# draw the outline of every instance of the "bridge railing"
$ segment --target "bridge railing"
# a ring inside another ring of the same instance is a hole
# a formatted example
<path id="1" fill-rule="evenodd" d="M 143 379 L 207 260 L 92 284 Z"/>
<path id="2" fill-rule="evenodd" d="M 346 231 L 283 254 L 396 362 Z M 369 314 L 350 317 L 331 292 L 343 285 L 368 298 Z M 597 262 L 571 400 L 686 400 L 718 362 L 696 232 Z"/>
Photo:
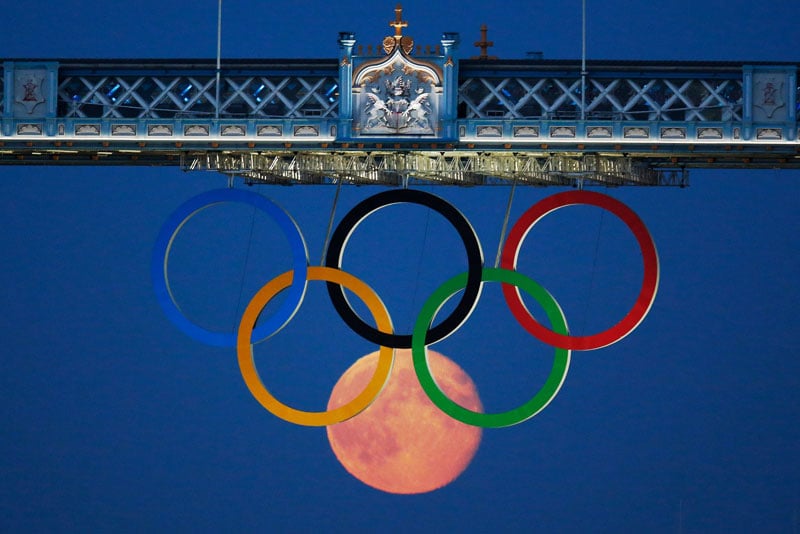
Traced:
<path id="1" fill-rule="evenodd" d="M 112 119 L 189 117 L 254 118 L 298 118 L 312 116 L 337 117 L 341 93 L 337 67 L 334 62 L 293 60 L 280 63 L 232 61 L 224 68 L 218 92 L 213 65 L 201 61 L 168 62 L 155 60 L 117 62 L 100 60 L 96 63 L 49 62 L 57 72 L 57 118 L 105 118 Z M 457 91 L 458 118 L 644 120 L 683 121 L 742 121 L 746 94 L 744 64 L 727 64 L 723 66 L 694 64 L 691 69 L 666 68 L 669 64 L 642 64 L 637 70 L 625 65 L 603 65 L 590 69 L 584 81 L 573 64 L 538 65 L 534 62 L 517 61 L 509 65 L 486 62 L 464 61 L 460 71 Z M 5 104 L 5 95 L 14 93 L 14 87 L 6 87 L 7 75 L 0 76 L 0 99 L 5 117 L 12 107 Z M 800 102 L 799 86 L 793 88 L 795 105 Z M 4 70 L 14 69 L 14 62 L 9 62 Z"/>
<path id="2" fill-rule="evenodd" d="M 226 60 L 217 88 L 215 64 L 207 60 L 10 60 L 4 62 L 0 85 L 1 120 L 0 141 L 26 143 L 48 138 L 71 143 L 130 143 L 195 145 L 215 149 L 220 142 L 241 144 L 237 149 L 271 145 L 283 147 L 305 143 L 357 145 L 373 144 L 375 149 L 427 143 L 429 148 L 459 144 L 464 148 L 555 146 L 565 150 L 589 143 L 614 147 L 623 143 L 641 153 L 645 144 L 662 143 L 691 146 L 696 143 L 797 143 L 799 95 L 798 64 L 748 64 L 728 62 L 590 62 L 583 78 L 575 61 L 535 60 L 484 61 L 463 59 L 455 67 L 458 74 L 444 91 L 452 95 L 441 114 L 444 134 L 368 136 L 347 134 L 355 89 L 343 73 L 345 63 L 334 60 Z"/>
<path id="3" fill-rule="evenodd" d="M 138 65 L 113 65 L 99 72 L 97 68 L 64 65 L 59 70 L 57 94 L 58 104 L 57 117 L 72 118 L 144 119 L 151 118 L 277 118 L 336 117 L 338 108 L 338 73 L 334 65 L 324 65 L 321 69 L 300 64 L 291 69 L 279 66 L 257 67 L 245 65 L 240 69 L 227 68 L 217 91 L 215 71 L 206 67 L 187 65 L 180 67 L 155 65 L 143 63 Z"/>
<path id="4" fill-rule="evenodd" d="M 581 99 L 582 83 L 580 77 L 553 78 L 549 77 L 472 77 L 462 80 L 459 89 L 460 117 L 467 118 L 546 119 L 586 120 L 679 121 L 703 122 L 710 121 L 742 121 L 744 96 L 740 71 L 738 79 L 670 78 L 639 77 L 635 78 L 601 78 L 587 77 L 585 81 L 585 97 Z"/>
<path id="5" fill-rule="evenodd" d="M 338 86 L 336 78 L 324 76 L 239 76 L 222 78 L 219 105 L 216 100 L 215 76 L 161 76 L 157 75 L 139 76 L 104 76 L 75 74 L 66 76 L 59 81 L 58 94 L 58 117 L 70 118 L 272 118 L 337 117 L 338 98 L 333 96 Z"/>

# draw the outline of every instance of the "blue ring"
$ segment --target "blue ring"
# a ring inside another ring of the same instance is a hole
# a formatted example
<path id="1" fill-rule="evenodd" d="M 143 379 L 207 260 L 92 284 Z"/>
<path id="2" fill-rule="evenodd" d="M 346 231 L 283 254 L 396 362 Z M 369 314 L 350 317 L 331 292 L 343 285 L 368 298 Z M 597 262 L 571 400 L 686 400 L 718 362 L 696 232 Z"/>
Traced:
<path id="1" fill-rule="evenodd" d="M 181 331 L 198 341 L 213 346 L 232 347 L 236 345 L 237 337 L 236 333 L 224 333 L 207 330 L 190 321 L 180 310 L 170 290 L 168 278 L 168 259 L 173 240 L 184 224 L 192 217 L 204 209 L 223 202 L 238 202 L 250 205 L 269 215 L 280 227 L 286 236 L 292 249 L 293 263 L 293 280 L 287 291 L 287 296 L 277 311 L 272 315 L 259 321 L 261 324 L 253 331 L 253 340 L 262 340 L 274 334 L 284 327 L 293 317 L 303 300 L 307 282 L 308 255 L 305 241 L 297 224 L 287 212 L 270 200 L 256 193 L 234 189 L 216 189 L 198 195 L 188 200 L 171 214 L 161 229 L 154 248 L 151 265 L 151 273 L 154 289 L 160 305 L 167 316 Z"/>

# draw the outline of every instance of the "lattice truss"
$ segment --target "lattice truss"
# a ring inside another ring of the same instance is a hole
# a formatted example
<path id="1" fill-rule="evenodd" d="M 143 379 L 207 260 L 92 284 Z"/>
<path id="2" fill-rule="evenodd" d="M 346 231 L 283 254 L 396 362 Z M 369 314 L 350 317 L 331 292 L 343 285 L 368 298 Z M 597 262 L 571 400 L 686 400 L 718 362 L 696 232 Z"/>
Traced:
<path id="1" fill-rule="evenodd" d="M 741 121 L 743 100 L 742 81 L 736 79 L 604 78 L 586 78 L 585 113 L 586 119 L 690 121 Z M 506 78 L 472 77 L 462 81 L 459 90 L 459 116 L 465 118 L 496 118 L 577 119 L 581 114 L 581 78 Z"/>
<path id="2" fill-rule="evenodd" d="M 182 164 L 184 170 L 213 170 L 259 182 L 286 184 L 316 184 L 341 182 L 360 184 L 403 185 L 413 181 L 447 185 L 502 185 L 515 182 L 532 185 L 575 185 L 587 182 L 605 185 L 686 185 L 687 175 L 678 175 L 674 172 L 650 169 L 625 157 L 546 155 L 535 156 L 505 152 L 479 153 L 442 153 L 438 152 L 386 153 L 298 153 L 286 152 L 264 153 L 227 153 L 210 152 L 194 156 L 185 155 Z"/>
<path id="3" fill-rule="evenodd" d="M 215 116 L 217 105 L 216 76 L 122 76 L 68 75 L 61 79 L 59 85 L 59 116 L 79 118 L 206 118 Z M 338 110 L 338 82 L 335 76 L 223 76 L 221 80 L 219 116 L 223 118 L 244 117 L 265 117 L 296 118 L 313 116 L 336 117 Z"/>

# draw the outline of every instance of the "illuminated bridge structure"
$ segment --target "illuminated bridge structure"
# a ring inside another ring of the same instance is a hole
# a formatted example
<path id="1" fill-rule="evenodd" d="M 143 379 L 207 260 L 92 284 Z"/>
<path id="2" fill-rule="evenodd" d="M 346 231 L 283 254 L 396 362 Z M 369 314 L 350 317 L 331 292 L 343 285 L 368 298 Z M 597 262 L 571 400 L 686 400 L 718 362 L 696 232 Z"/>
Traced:
<path id="1" fill-rule="evenodd" d="M 0 82 L 0 164 L 49 165 L 175 165 L 187 170 L 214 170 L 251 181 L 284 184 L 346 183 L 400 185 L 417 182 L 457 185 L 507 184 L 550 185 L 686 185 L 690 168 L 800 168 L 800 142 L 798 138 L 798 63 L 626 61 L 587 61 L 585 71 L 578 60 L 459 58 L 459 35 L 446 33 L 436 46 L 416 47 L 397 23 L 395 34 L 376 47 L 358 44 L 354 34 L 340 33 L 337 58 L 323 59 L 224 60 L 219 71 L 214 60 L 13 59 L 3 61 Z"/>

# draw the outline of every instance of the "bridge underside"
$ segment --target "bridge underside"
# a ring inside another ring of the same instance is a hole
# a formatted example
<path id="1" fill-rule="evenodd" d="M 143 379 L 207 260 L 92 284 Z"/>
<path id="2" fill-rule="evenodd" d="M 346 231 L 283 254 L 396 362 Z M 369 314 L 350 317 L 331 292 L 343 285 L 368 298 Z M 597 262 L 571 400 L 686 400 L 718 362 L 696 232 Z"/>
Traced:
<path id="1" fill-rule="evenodd" d="M 800 169 L 800 147 L 794 144 L 752 146 L 747 144 L 697 145 L 638 144 L 603 146 L 541 144 L 535 147 L 476 145 L 393 145 L 324 143 L 316 146 L 293 146 L 291 142 L 280 148 L 259 149 L 246 147 L 206 146 L 193 146 L 180 142 L 154 145 L 149 143 L 125 143 L 34 142 L 4 143 L 0 147 L 0 165 L 78 165 L 177 166 L 186 171 L 215 171 L 252 182 L 288 185 L 352 183 L 396 186 L 416 182 L 461 186 L 518 184 L 522 185 L 687 186 L 690 168 L 760 169 L 771 168 Z"/>

